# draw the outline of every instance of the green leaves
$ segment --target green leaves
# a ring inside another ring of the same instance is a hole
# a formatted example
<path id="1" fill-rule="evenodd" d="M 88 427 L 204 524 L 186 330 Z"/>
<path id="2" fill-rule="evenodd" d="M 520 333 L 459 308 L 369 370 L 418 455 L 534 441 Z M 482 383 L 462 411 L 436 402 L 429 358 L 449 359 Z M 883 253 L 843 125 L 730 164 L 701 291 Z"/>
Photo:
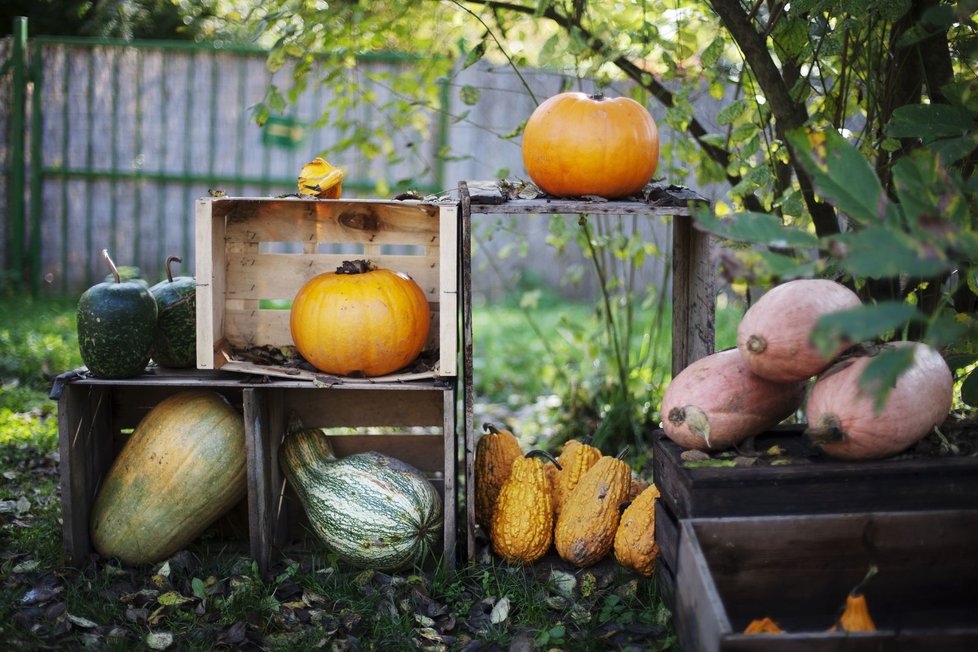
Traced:
<path id="1" fill-rule="evenodd" d="M 853 344 L 877 338 L 897 331 L 911 321 L 922 321 L 926 318 L 913 306 L 903 302 L 890 301 L 872 305 L 865 305 L 857 308 L 825 315 L 818 320 L 812 334 L 812 339 L 817 348 L 824 354 L 832 354 L 841 342 Z"/>
<path id="2" fill-rule="evenodd" d="M 819 193 L 828 199 L 854 222 L 863 225 L 884 219 L 888 216 L 890 208 L 874 169 L 859 151 L 833 129 L 819 132 L 797 131 L 789 134 L 788 139 L 795 153 L 812 179 Z"/>

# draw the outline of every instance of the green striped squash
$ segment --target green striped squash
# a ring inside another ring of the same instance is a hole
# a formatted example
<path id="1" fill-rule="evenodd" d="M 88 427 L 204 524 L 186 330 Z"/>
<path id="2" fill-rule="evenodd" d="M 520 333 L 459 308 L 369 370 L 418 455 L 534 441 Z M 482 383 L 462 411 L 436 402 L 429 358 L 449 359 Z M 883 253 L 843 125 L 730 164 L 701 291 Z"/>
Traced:
<path id="1" fill-rule="evenodd" d="M 279 458 L 282 469 L 298 496 L 314 530 L 327 547 L 345 561 L 356 566 L 380 570 L 395 570 L 419 564 L 439 541 L 442 527 L 442 501 L 438 492 L 420 471 L 398 459 L 373 451 L 336 458 L 325 434 L 319 429 L 302 429 L 290 434 L 283 443 Z"/>

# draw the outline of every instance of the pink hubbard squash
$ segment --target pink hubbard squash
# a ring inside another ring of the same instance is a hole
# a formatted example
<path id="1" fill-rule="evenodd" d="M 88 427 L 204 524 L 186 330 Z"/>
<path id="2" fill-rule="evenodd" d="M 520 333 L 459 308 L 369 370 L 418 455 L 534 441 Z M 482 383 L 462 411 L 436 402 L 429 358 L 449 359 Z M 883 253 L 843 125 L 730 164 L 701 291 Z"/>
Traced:
<path id="1" fill-rule="evenodd" d="M 684 448 L 708 451 L 719 451 L 730 447 L 781 422 L 799 407 L 808 382 L 777 383 L 752 374 L 737 349 L 728 349 L 705 357 L 693 363 L 679 373 L 672 381 L 665 392 L 661 409 L 663 429 L 668 437 Z"/>
<path id="2" fill-rule="evenodd" d="M 878 459 L 899 453 L 921 439 L 948 416 L 953 401 L 952 376 L 947 364 L 938 352 L 925 344 L 910 342 L 894 342 L 884 347 L 914 347 L 913 363 L 897 380 L 880 411 L 875 410 L 874 396 L 859 386 L 860 377 L 874 355 L 868 354 L 844 360 L 831 368 L 817 380 L 808 399 L 806 411 L 809 426 L 806 432 L 812 442 L 831 456 L 844 459 Z"/>
<path id="3" fill-rule="evenodd" d="M 862 303 L 852 290 L 834 281 L 818 279 L 798 279 L 778 285 L 767 292 L 747 310 L 738 328 L 737 346 L 752 372 L 766 379 L 779 382 L 789 382 L 807 379 L 826 369 L 834 357 L 846 347 L 842 345 L 829 355 L 821 354 L 811 342 L 811 334 L 817 320 L 824 315 L 857 307 Z"/>

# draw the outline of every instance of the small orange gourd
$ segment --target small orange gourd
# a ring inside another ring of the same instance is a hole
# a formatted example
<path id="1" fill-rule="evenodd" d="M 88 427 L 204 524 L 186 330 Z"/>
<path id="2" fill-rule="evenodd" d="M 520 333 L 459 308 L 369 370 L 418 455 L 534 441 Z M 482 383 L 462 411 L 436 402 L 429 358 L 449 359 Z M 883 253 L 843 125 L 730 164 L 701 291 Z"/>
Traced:
<path id="1" fill-rule="evenodd" d="M 543 556 L 551 546 L 553 538 L 554 518 L 550 486 L 543 463 L 537 456 L 545 456 L 558 465 L 556 460 L 546 452 L 534 450 L 515 460 L 510 474 L 501 489 L 492 514 L 490 533 L 493 550 L 506 561 L 512 563 L 529 564 Z"/>
<path id="2" fill-rule="evenodd" d="M 555 505 L 555 510 L 558 515 L 563 505 L 582 477 L 602 456 L 601 451 L 597 448 L 573 439 L 566 442 L 558 459 L 561 469 L 558 473 L 557 499 Z"/>
<path id="3" fill-rule="evenodd" d="M 873 632 L 877 629 L 874 622 L 869 613 L 868 606 L 865 595 L 861 593 L 851 593 L 847 595 L 845 608 L 837 623 L 828 631 L 861 632 Z"/>
<path id="4" fill-rule="evenodd" d="M 577 485 L 562 506 L 555 532 L 555 546 L 561 558 L 579 567 L 586 567 L 598 562 L 611 551 L 620 519 L 620 507 L 626 501 L 630 484 L 631 471 L 629 465 L 620 459 L 625 450 L 617 456 L 604 456 L 584 473 Z"/>
<path id="5" fill-rule="evenodd" d="M 518 441 L 511 431 L 503 428 L 497 428 L 493 423 L 484 423 L 483 427 L 486 432 L 480 437 L 476 445 L 474 468 L 475 492 L 475 521 L 488 533 L 490 529 L 493 510 L 502 486 L 510 474 L 514 461 L 524 455 Z"/>
<path id="6" fill-rule="evenodd" d="M 659 550 L 654 537 L 654 526 L 655 522 L 654 501 L 660 494 L 656 486 L 652 483 L 623 510 L 614 540 L 614 552 L 616 560 L 623 566 L 630 568 L 644 576 L 652 576 Z"/>
<path id="7" fill-rule="evenodd" d="M 743 633 L 748 634 L 775 634 L 784 633 L 784 630 L 773 620 L 769 617 L 763 617 L 763 618 L 753 620 L 745 629 Z"/>
<path id="8" fill-rule="evenodd" d="M 879 568 L 875 565 L 871 565 L 863 579 L 847 594 L 845 608 L 836 623 L 827 631 L 832 632 L 840 631 L 847 632 L 873 632 L 877 631 L 875 624 L 869 613 L 867 601 L 862 589 L 870 579 L 876 575 Z"/>

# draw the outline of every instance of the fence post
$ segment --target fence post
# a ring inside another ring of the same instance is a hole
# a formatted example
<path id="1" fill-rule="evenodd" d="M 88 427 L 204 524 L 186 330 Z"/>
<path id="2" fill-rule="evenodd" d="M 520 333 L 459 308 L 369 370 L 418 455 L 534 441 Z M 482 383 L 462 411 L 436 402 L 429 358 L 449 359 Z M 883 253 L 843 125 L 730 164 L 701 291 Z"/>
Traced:
<path id="1" fill-rule="evenodd" d="M 27 68 L 26 62 L 27 42 L 27 17 L 15 17 L 12 25 L 13 45 L 11 59 L 12 81 L 12 93 L 8 201 L 8 255 L 10 280 L 16 289 L 21 289 L 24 280 L 23 257 L 25 222 L 25 123 Z"/>

